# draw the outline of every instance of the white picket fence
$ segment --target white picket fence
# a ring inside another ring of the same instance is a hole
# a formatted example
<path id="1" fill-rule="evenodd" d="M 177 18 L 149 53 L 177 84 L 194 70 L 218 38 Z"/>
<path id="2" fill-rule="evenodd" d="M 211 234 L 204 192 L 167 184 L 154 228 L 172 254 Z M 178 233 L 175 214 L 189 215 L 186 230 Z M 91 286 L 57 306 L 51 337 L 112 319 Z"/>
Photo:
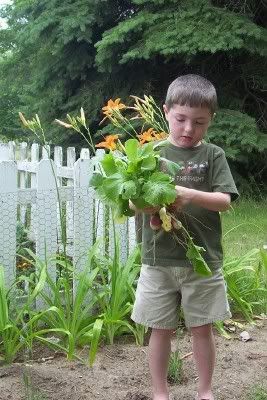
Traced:
<path id="1" fill-rule="evenodd" d="M 95 157 L 90 158 L 89 149 L 82 149 L 76 162 L 76 155 L 75 148 L 71 147 L 66 150 L 65 167 L 63 163 L 63 151 L 61 147 L 55 146 L 53 150 L 54 158 L 50 159 L 50 147 L 40 148 L 38 144 L 33 144 L 29 147 L 26 142 L 16 146 L 12 141 L 7 144 L 0 143 L 0 264 L 4 266 L 7 286 L 12 283 L 16 275 L 16 228 L 19 220 L 29 230 L 29 238 L 35 242 L 36 254 L 39 259 L 44 260 L 51 255 L 62 251 L 61 230 L 59 203 L 63 207 L 66 230 L 67 253 L 73 258 L 73 263 L 78 272 L 82 270 L 87 258 L 88 251 L 98 237 L 103 240 L 99 242 L 104 251 L 104 238 L 105 232 L 111 232 L 113 226 L 106 227 L 107 221 L 112 219 L 106 217 L 109 212 L 95 197 L 94 191 L 89 185 L 89 180 L 95 168 Z M 120 242 L 121 261 L 125 262 L 129 253 L 136 245 L 134 218 L 130 218 L 123 224 L 115 226 Z M 109 251 L 112 256 L 114 250 L 113 234 L 108 235 Z M 51 275 L 56 280 L 56 270 L 54 266 L 49 266 Z M 96 158 L 103 156 L 103 150 L 98 150 Z"/>

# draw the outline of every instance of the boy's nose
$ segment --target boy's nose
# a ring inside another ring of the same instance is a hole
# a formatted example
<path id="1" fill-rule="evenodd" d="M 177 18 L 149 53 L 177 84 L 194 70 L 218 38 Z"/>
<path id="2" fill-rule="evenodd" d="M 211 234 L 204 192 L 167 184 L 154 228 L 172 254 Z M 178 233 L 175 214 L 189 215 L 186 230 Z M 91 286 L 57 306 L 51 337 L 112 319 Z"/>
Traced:
<path id="1" fill-rule="evenodd" d="M 193 131 L 193 124 L 189 122 L 187 122 L 185 126 L 185 132 L 190 133 Z"/>

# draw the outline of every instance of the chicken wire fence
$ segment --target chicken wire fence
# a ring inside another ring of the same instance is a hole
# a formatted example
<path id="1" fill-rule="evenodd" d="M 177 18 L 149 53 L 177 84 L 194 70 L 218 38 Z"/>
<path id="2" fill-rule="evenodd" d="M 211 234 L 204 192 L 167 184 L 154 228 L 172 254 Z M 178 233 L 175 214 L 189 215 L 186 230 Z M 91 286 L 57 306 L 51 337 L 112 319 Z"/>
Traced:
<path id="1" fill-rule="evenodd" d="M 32 268 L 24 258 L 29 258 L 29 253 L 24 249 L 27 248 L 34 253 L 39 260 L 44 261 L 54 254 L 61 254 L 65 250 L 72 262 L 76 272 L 82 271 L 87 261 L 88 251 L 99 237 L 100 252 L 107 252 L 111 257 L 114 253 L 114 236 L 111 212 L 95 196 L 94 190 L 88 184 L 95 167 L 94 160 L 89 158 L 89 152 L 83 152 L 84 157 L 68 163 L 67 167 L 47 157 L 40 160 L 25 159 L 17 161 L 10 150 L 14 145 L 0 145 L 0 214 L 1 218 L 0 231 L 0 264 L 4 266 L 7 288 L 13 283 L 16 276 Z M 120 244 L 120 258 L 122 262 L 126 261 L 129 254 L 134 248 L 136 243 L 134 218 L 129 218 L 126 222 L 115 226 L 116 234 Z M 57 275 L 57 271 L 54 265 L 48 263 L 48 272 L 55 281 Z M 73 149 L 67 154 L 74 154 Z"/>

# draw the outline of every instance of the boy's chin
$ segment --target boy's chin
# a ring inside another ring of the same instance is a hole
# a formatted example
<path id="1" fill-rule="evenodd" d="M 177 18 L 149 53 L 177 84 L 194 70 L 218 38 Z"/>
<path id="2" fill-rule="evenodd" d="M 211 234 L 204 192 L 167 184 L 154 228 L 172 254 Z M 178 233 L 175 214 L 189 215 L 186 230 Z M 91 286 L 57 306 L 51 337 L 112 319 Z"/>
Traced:
<path id="1" fill-rule="evenodd" d="M 198 146 L 201 144 L 201 141 L 196 141 L 192 139 L 194 138 L 186 137 L 181 137 L 175 140 L 175 139 L 170 137 L 169 139 L 171 143 L 178 147 L 186 148 L 190 148 Z"/>

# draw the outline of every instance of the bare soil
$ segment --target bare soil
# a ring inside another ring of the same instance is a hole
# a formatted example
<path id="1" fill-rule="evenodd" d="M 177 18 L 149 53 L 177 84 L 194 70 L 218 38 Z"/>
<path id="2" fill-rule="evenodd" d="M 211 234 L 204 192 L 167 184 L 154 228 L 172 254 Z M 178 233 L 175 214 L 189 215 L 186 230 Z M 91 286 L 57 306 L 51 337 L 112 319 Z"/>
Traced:
<path id="1" fill-rule="evenodd" d="M 63 355 L 49 352 L 39 348 L 33 360 L 26 362 L 18 362 L 0 368 L 0 400 L 107 400 L 151 400 L 151 387 L 147 361 L 147 354 L 148 348 L 138 346 L 133 343 L 111 345 L 100 348 L 95 365 L 91 368 L 81 362 L 73 361 L 67 361 Z M 239 338 L 240 330 L 233 335 L 233 339 L 227 340 L 216 333 L 217 364 L 214 376 L 214 392 L 216 400 L 247 400 L 248 392 L 252 385 L 266 384 L 267 370 L 267 325 L 263 326 L 247 326 L 246 330 L 250 333 L 252 340 L 247 342 L 242 342 Z M 182 400 L 193 400 L 196 392 L 197 376 L 192 356 L 187 356 L 183 362 L 183 383 L 170 385 L 171 399 Z M 178 344 L 181 355 L 187 355 L 191 352 L 191 336 L 186 333 Z M 26 392 L 25 375 L 28 379 L 28 389 L 32 387 L 32 392 Z M 87 356 L 84 349 L 81 356 Z M 172 345 L 177 346 L 174 338 Z"/>

